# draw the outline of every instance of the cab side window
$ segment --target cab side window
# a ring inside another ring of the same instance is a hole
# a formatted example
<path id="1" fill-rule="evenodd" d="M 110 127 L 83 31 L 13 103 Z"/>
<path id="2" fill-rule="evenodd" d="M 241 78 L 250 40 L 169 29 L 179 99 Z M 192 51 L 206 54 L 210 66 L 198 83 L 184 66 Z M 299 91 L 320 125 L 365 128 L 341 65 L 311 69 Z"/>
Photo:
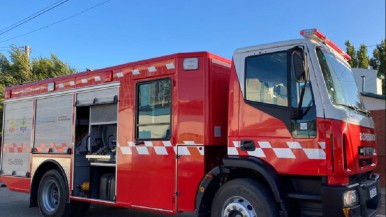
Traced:
<path id="1" fill-rule="evenodd" d="M 137 103 L 136 108 L 137 112 L 136 123 L 136 138 L 141 140 L 146 139 L 170 139 L 171 121 L 171 107 L 172 103 L 171 90 L 171 79 L 163 79 L 147 82 L 139 83 L 137 86 Z"/>
<path id="2" fill-rule="evenodd" d="M 248 57 L 246 60 L 246 81 L 245 85 L 246 95 L 246 100 L 254 102 L 258 102 L 280 106 L 288 107 L 287 80 L 288 67 L 287 62 L 287 52 L 276 52 L 278 53 L 263 54 L 261 55 Z"/>

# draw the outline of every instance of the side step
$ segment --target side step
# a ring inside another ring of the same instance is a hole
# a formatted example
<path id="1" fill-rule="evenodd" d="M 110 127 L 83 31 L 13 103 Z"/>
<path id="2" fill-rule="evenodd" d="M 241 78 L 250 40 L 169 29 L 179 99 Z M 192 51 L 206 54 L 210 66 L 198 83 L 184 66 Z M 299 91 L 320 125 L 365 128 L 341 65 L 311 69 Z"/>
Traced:
<path id="1" fill-rule="evenodd" d="M 287 196 L 290 198 L 301 200 L 316 201 L 321 201 L 321 195 L 312 194 L 302 193 L 289 193 Z"/>
<path id="2" fill-rule="evenodd" d="M 324 214 L 323 213 L 321 205 L 321 195 L 306 193 L 290 193 L 287 195 L 289 199 L 290 198 L 298 201 L 300 212 L 300 217 L 320 217 Z"/>

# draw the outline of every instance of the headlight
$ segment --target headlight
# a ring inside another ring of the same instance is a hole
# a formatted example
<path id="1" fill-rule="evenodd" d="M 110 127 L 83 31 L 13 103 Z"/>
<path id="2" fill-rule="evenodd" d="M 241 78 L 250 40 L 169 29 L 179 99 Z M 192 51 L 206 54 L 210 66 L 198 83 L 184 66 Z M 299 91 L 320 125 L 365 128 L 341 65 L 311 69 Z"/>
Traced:
<path id="1" fill-rule="evenodd" d="M 355 205 L 357 202 L 358 204 L 358 194 L 356 190 L 348 190 L 350 191 L 346 191 L 343 195 L 343 203 L 344 207 L 347 207 Z"/>

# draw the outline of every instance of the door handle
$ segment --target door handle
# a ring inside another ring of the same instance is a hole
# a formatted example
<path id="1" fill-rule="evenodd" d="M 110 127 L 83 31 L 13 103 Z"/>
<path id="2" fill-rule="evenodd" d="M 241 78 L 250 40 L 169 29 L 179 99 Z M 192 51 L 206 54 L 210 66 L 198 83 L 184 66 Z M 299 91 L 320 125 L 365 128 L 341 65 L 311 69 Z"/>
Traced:
<path id="1" fill-rule="evenodd" d="M 135 140 L 134 145 L 141 145 L 145 144 L 144 141 L 136 141 Z"/>
<path id="2" fill-rule="evenodd" d="M 241 142 L 240 146 L 242 151 L 254 151 L 255 149 L 255 145 L 253 141 L 251 140 L 241 140 Z"/>

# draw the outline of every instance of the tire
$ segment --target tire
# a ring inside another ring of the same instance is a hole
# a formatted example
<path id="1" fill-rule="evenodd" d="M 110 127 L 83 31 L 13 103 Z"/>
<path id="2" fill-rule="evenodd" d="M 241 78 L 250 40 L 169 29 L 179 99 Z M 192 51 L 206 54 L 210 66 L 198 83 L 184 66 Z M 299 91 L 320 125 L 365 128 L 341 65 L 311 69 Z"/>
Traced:
<path id="1" fill-rule="evenodd" d="M 69 199 L 68 187 L 67 183 L 59 171 L 55 169 L 50 170 L 44 174 L 40 182 L 38 192 L 38 203 L 39 209 L 42 215 L 46 217 L 65 217 L 68 215 L 68 211 L 66 209 L 66 204 L 68 203 Z"/>
<path id="2" fill-rule="evenodd" d="M 86 216 L 87 213 L 90 207 L 90 203 L 77 201 L 71 201 L 71 208 L 70 217 L 82 217 Z"/>
<path id="3" fill-rule="evenodd" d="M 211 211 L 211 217 L 278 217 L 278 211 L 276 203 L 273 198 L 272 194 L 261 184 L 253 180 L 244 178 L 232 180 L 224 184 L 218 191 L 215 195 Z"/>

